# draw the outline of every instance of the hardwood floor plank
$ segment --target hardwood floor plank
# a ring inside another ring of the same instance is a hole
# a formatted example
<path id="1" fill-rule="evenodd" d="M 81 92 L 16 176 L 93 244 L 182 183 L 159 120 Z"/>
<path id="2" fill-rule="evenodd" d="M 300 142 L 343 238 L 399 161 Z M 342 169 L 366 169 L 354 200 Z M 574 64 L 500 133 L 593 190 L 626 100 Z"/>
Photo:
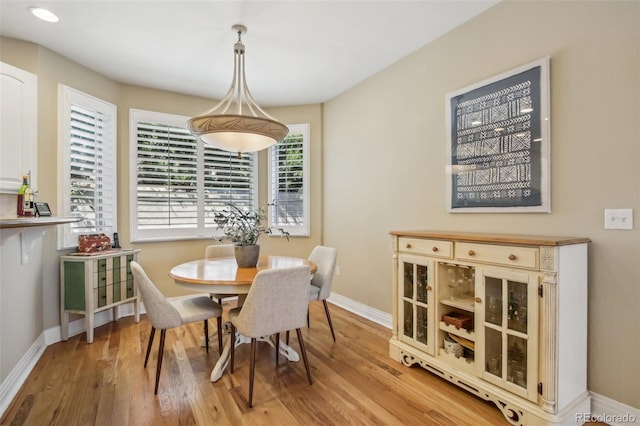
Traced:
<path id="1" fill-rule="evenodd" d="M 352 383 L 358 383 L 359 392 L 364 394 L 376 405 L 388 405 L 387 409 L 391 415 L 408 423 L 420 422 L 425 416 L 417 397 L 405 388 L 402 393 L 396 392 L 403 382 L 399 381 L 394 385 L 391 377 L 375 375 L 376 367 L 372 363 L 375 358 L 375 354 L 362 354 L 362 342 L 356 337 L 334 346 L 330 351 L 318 349 L 316 345 L 312 345 L 311 355 L 322 360 L 326 364 L 330 364 L 329 371 L 338 373 L 346 381 Z M 308 340 L 313 341 L 310 337 Z"/>
<path id="2" fill-rule="evenodd" d="M 34 385 L 30 388 L 23 386 L 14 399 L 14 403 L 5 411 L 4 418 L 11 418 L 14 425 L 18 425 L 25 424 L 28 420 L 29 416 L 35 414 L 39 411 L 44 412 L 49 412 L 53 409 L 38 401 L 40 394 L 53 387 L 61 381 L 61 372 L 62 368 L 68 361 L 72 352 L 66 351 L 60 346 L 54 348 L 50 346 L 47 350 L 51 349 L 50 354 L 51 362 L 44 362 L 42 358 L 40 359 L 29 377 L 29 381 Z M 22 401 L 17 405 L 15 401 Z"/>
<path id="3" fill-rule="evenodd" d="M 191 367 L 190 360 L 184 348 L 179 341 L 174 343 L 173 348 L 173 352 L 178 362 L 179 375 L 183 378 L 183 385 L 181 391 L 181 395 L 185 408 L 189 407 L 192 413 L 195 424 L 213 424 L 220 419 L 215 411 L 208 409 L 198 386 L 198 379 L 195 375 Z"/>
<path id="4" fill-rule="evenodd" d="M 218 358 L 217 341 L 213 339 L 209 354 L 200 345 L 203 329 L 197 322 L 166 333 L 165 352 L 157 397 L 153 394 L 159 335 L 154 343 L 147 368 L 142 368 L 151 325 L 144 315 L 138 325 L 130 316 L 95 329 L 94 344 L 88 345 L 84 333 L 48 347 L 0 421 L 1 425 L 153 425 L 344 425 L 388 425 L 411 424 L 436 425 L 507 425 L 506 421 L 496 407 L 419 368 L 408 368 L 390 359 L 388 355 L 390 330 L 330 304 L 337 342 L 333 342 L 322 304 L 312 304 L 310 308 L 311 327 L 303 330 L 313 381 L 310 387 L 302 361 L 290 362 L 280 357 L 280 366 L 276 367 L 274 349 L 265 343 L 258 344 L 254 390 L 254 409 L 247 408 L 249 365 L 249 344 L 236 349 L 236 368 L 233 375 L 226 371 L 218 382 L 212 383 L 208 377 Z M 296 334 L 291 332 L 291 347 L 299 349 Z M 226 308 L 233 306 L 225 301 Z"/>
<path id="5" fill-rule="evenodd" d="M 310 356 L 310 362 L 314 379 L 314 393 L 318 395 L 328 404 L 329 408 L 324 410 L 330 420 L 330 424 L 392 424 L 398 421 L 385 408 L 378 405 L 356 384 L 352 383 L 342 376 L 331 372 L 329 364 L 325 364 L 322 359 Z"/>

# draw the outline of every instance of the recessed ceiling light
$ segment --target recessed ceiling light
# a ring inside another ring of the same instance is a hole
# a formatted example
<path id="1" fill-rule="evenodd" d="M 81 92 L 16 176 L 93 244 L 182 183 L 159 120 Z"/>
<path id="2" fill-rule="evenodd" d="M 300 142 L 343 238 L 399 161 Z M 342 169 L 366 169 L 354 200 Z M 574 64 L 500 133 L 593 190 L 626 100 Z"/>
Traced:
<path id="1" fill-rule="evenodd" d="M 54 23 L 59 21 L 59 18 L 52 12 L 46 9 L 41 8 L 37 7 L 29 7 L 29 11 L 34 15 L 40 19 L 45 21 Z"/>

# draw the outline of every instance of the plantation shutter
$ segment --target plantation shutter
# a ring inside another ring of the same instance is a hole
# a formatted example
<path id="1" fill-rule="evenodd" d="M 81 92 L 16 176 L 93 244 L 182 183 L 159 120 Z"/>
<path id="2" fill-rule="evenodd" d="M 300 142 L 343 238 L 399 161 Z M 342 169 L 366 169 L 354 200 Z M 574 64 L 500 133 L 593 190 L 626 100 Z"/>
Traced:
<path id="1" fill-rule="evenodd" d="M 144 229 L 174 227 L 198 227 L 197 161 L 197 156 L 195 139 L 187 130 L 150 122 L 138 122 L 137 127 L 137 213 L 138 229 Z"/>
<path id="2" fill-rule="evenodd" d="M 70 213 L 75 216 L 79 215 L 83 217 L 82 221 L 70 224 L 72 232 L 80 234 L 110 232 L 114 226 L 114 215 L 115 209 L 114 196 L 115 186 L 113 134 L 113 117 L 108 115 L 72 104 L 70 110 L 70 136 L 69 140 L 70 156 L 70 177 L 69 181 L 70 189 Z"/>
<path id="3" fill-rule="evenodd" d="M 240 208 L 253 209 L 254 205 L 255 184 L 254 173 L 254 153 L 244 153 L 239 159 L 237 154 L 224 151 L 205 145 L 204 160 L 204 179 L 206 210 L 205 225 L 215 226 L 213 211 L 224 209 L 226 205 L 232 204 Z"/>
<path id="4" fill-rule="evenodd" d="M 213 237 L 217 229 L 214 219 L 214 212 L 225 208 L 230 202 L 241 208 L 254 208 L 256 192 L 255 175 L 256 162 L 254 153 L 246 153 L 241 156 L 214 148 L 199 141 L 188 131 L 185 124 L 188 118 L 174 115 L 132 109 L 130 120 L 131 126 L 132 150 L 132 200 L 132 241 L 142 241 L 185 238 Z"/>
<path id="5" fill-rule="evenodd" d="M 269 223 L 271 227 L 284 229 L 294 235 L 309 235 L 309 206 L 308 181 L 309 177 L 308 162 L 308 143 L 309 125 L 289 125 L 290 131 L 288 136 L 270 149 L 270 201 L 273 205 L 270 212 L 270 219 Z"/>

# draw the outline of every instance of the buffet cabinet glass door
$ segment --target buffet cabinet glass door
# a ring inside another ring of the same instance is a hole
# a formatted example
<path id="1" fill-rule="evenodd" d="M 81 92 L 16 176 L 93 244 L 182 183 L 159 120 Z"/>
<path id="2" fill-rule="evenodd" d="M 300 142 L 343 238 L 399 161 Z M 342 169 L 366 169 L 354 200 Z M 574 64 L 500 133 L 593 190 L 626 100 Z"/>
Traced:
<path id="1" fill-rule="evenodd" d="M 433 262 L 420 256 L 406 255 L 399 255 L 399 281 L 398 285 L 399 297 L 399 328 L 398 333 L 400 340 L 420 348 L 433 355 L 434 341 L 434 321 L 432 317 L 434 313 L 433 306 L 434 302 L 433 289 L 434 274 L 432 268 Z"/>
<path id="2" fill-rule="evenodd" d="M 498 269 L 492 270 L 484 269 L 482 280 L 482 298 L 484 309 L 482 315 L 483 352 L 484 362 L 483 378 L 512 392 L 533 401 L 537 401 L 537 343 L 538 275 Z"/>

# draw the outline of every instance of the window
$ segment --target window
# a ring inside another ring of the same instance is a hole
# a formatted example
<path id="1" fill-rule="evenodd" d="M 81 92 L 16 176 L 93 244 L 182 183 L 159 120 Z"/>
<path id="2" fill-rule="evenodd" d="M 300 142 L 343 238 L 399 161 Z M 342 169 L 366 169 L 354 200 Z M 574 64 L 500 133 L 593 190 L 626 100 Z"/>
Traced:
<path id="1" fill-rule="evenodd" d="M 309 180 L 309 124 L 299 124 L 297 125 L 289 125 L 290 132 L 284 140 L 269 149 L 269 169 L 270 173 L 269 200 L 272 205 L 269 211 L 269 226 L 275 228 L 281 228 L 287 231 L 292 235 L 305 236 L 310 235 L 309 214 L 310 207 Z"/>
<path id="2" fill-rule="evenodd" d="M 78 236 L 82 234 L 103 233 L 111 236 L 117 229 L 116 147 L 116 106 L 60 84 L 58 89 L 59 107 L 59 156 L 62 166 L 59 178 L 59 215 L 70 216 L 82 216 L 84 220 L 63 226 L 63 232 L 58 233 L 58 249 L 74 247 L 78 245 Z"/>
<path id="3" fill-rule="evenodd" d="M 240 207 L 253 208 L 256 204 L 256 159 L 254 154 L 246 153 L 241 156 L 214 148 L 200 142 L 187 130 L 186 123 L 189 117 L 131 109 L 130 114 L 130 203 L 131 231 L 132 241 L 144 241 L 193 238 L 209 238 L 217 232 L 213 213 L 231 203 Z"/>

